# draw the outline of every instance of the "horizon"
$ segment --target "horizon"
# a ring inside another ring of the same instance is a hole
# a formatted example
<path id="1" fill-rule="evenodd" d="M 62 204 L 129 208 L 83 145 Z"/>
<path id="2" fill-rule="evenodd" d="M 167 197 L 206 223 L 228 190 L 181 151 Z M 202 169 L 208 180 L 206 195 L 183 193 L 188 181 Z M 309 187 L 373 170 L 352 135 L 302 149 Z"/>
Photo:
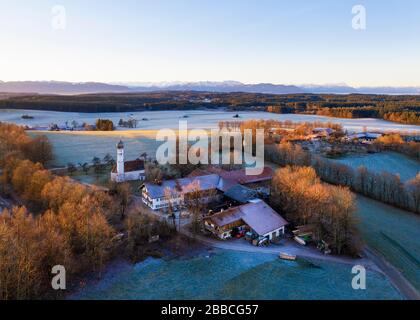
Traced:
<path id="1" fill-rule="evenodd" d="M 328 86 L 346 83 L 349 87 L 419 87 L 420 64 L 418 60 L 420 45 L 418 38 L 420 23 L 416 14 L 420 9 L 420 2 L 412 0 L 401 1 L 391 0 L 386 2 L 374 0 L 360 1 L 365 14 L 353 6 L 360 4 L 350 0 L 339 1 L 326 0 L 315 3 L 309 0 L 289 1 L 213 1 L 203 0 L 198 3 L 190 0 L 174 2 L 166 0 L 149 2 L 129 0 L 122 6 L 112 2 L 91 1 L 88 9 L 82 1 L 63 0 L 58 4 L 49 0 L 34 2 L 19 0 L 12 3 L 0 2 L 0 36 L 3 45 L 0 54 L 0 67 L 4 81 L 51 81 L 79 83 L 92 82 L 115 84 L 175 82 L 190 83 L 205 81 L 222 82 L 231 79 L 247 84 L 265 83 L 300 86 Z"/>
<path id="2" fill-rule="evenodd" d="M 322 87 L 330 87 L 334 88 L 345 87 L 356 89 L 373 88 L 384 88 L 399 89 L 420 88 L 420 85 L 405 85 L 399 86 L 383 85 L 355 86 L 344 83 L 283 83 L 261 82 L 245 82 L 234 80 L 227 80 L 213 81 L 209 80 L 187 81 L 158 81 L 154 82 L 144 81 L 130 81 L 126 82 L 122 81 L 112 81 L 108 82 L 102 81 L 78 81 L 56 80 L 4 80 L 0 79 L 0 83 L 23 83 L 27 82 L 38 83 L 56 83 L 79 84 L 101 84 L 117 86 L 136 87 L 159 87 L 163 88 L 176 85 L 185 85 L 202 84 L 215 85 L 230 84 L 250 86 L 257 85 L 291 86 L 294 86 L 299 88 Z"/>

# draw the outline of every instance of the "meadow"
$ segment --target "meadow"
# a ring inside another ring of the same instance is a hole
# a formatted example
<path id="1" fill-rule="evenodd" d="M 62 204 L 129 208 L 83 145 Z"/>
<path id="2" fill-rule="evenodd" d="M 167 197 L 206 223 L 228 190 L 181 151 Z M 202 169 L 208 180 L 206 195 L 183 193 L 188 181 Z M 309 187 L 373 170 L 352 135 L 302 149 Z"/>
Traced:
<path id="1" fill-rule="evenodd" d="M 283 261 L 274 255 L 220 250 L 204 250 L 204 251 L 191 257 L 164 259 L 156 259 L 150 258 L 137 264 L 120 263 L 109 267 L 103 278 L 99 281 L 93 281 L 67 298 L 76 300 L 80 299 L 84 300 L 97 299 L 105 300 L 110 299 L 124 300 L 187 299 L 201 300 L 206 299 L 220 299 L 227 300 L 244 299 L 315 300 L 331 299 L 336 300 L 362 300 L 371 299 L 388 300 L 403 299 L 382 274 L 367 270 L 367 290 L 354 290 L 351 285 L 352 277 L 351 266 L 304 261 L 291 262 Z"/>
<path id="2" fill-rule="evenodd" d="M 354 119 L 335 118 L 331 117 L 314 115 L 294 114 L 280 114 L 257 111 L 243 111 L 235 112 L 219 110 L 215 111 L 205 110 L 181 111 L 147 111 L 139 112 L 89 113 L 61 112 L 48 111 L 18 110 L 0 109 L 0 121 L 11 122 L 22 125 L 34 127 L 40 126 L 45 127 L 52 123 L 62 126 L 67 122 L 69 125 L 75 120 L 80 124 L 84 123 L 93 124 L 97 118 L 112 120 L 116 126 L 120 119 L 127 120 L 131 118 L 139 120 L 137 130 L 152 130 L 169 128 L 171 129 L 178 128 L 179 120 L 188 121 L 189 128 L 198 128 L 202 129 L 217 128 L 219 122 L 235 120 L 241 121 L 255 119 L 270 120 L 268 119 L 283 121 L 289 120 L 295 122 L 332 122 L 342 124 L 346 130 L 359 132 L 365 129 L 371 130 L 390 131 L 403 131 L 420 133 L 420 126 L 416 125 L 404 125 L 379 119 L 370 118 Z M 22 119 L 23 114 L 33 117 L 33 119 Z M 238 114 L 239 118 L 233 118 Z"/>
<path id="3" fill-rule="evenodd" d="M 70 132 L 63 133 L 57 132 L 37 132 L 33 131 L 29 135 L 46 135 L 53 146 L 54 160 L 48 165 L 51 167 L 63 167 L 70 163 L 76 164 L 81 163 L 90 163 L 94 157 L 98 157 L 102 160 L 106 154 L 110 154 L 116 160 L 116 144 L 122 139 L 125 145 L 125 156 L 127 160 L 133 160 L 139 157 L 142 153 L 147 152 L 153 159 L 157 148 L 162 142 L 155 141 L 155 134 L 153 131 L 133 132 Z"/>
<path id="4" fill-rule="evenodd" d="M 388 262 L 401 271 L 408 281 L 418 290 L 420 290 L 420 244 L 419 240 L 420 220 L 419 216 L 409 212 L 398 209 L 358 195 L 357 198 L 357 216 L 359 220 L 359 229 L 365 242 L 372 248 L 384 256 Z"/>
<path id="5" fill-rule="evenodd" d="M 389 173 L 398 174 L 403 182 L 413 179 L 420 171 L 420 163 L 414 159 L 402 154 L 394 152 L 380 152 L 382 153 L 366 154 L 362 154 L 358 155 L 354 154 L 338 158 L 332 158 L 330 159 L 344 164 L 356 169 L 364 165 L 369 171 L 380 173 L 384 171 Z"/>

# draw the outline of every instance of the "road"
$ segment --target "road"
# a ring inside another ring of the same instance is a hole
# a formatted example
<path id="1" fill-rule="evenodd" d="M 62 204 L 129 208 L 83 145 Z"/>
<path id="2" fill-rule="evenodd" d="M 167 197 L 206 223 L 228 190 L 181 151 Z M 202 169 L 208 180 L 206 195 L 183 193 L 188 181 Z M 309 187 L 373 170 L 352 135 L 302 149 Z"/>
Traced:
<path id="1" fill-rule="evenodd" d="M 382 272 L 386 275 L 394 286 L 406 299 L 411 300 L 420 300 L 420 295 L 416 289 L 407 281 L 400 271 L 390 264 L 379 254 L 375 252 L 367 246 L 364 250 L 364 254 L 380 268 Z"/>

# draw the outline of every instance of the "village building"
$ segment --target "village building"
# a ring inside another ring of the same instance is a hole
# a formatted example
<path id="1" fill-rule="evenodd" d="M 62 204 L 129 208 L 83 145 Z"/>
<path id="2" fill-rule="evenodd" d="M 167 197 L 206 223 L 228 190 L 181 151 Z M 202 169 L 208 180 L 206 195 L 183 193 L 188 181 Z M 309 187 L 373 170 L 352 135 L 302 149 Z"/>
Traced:
<path id="1" fill-rule="evenodd" d="M 256 200 L 247 204 L 232 208 L 205 218 L 204 221 L 204 225 L 207 230 L 222 240 L 228 239 L 234 236 L 234 232 L 238 230 L 246 230 L 251 232 L 256 236 L 273 240 L 284 235 L 287 221 L 278 214 L 262 200 Z"/>
<path id="2" fill-rule="evenodd" d="M 383 133 L 369 132 L 364 132 L 362 133 L 358 133 L 347 136 L 346 139 L 348 141 L 356 141 L 363 144 L 371 144 L 379 138 L 383 136 L 384 135 Z"/>
<path id="3" fill-rule="evenodd" d="M 131 161 L 125 161 L 124 156 L 124 144 L 121 140 L 117 145 L 117 161 L 116 165 L 112 168 L 111 175 L 111 179 L 112 181 L 120 183 L 128 181 L 141 181 L 145 180 L 145 166 L 144 161 L 139 159 Z"/>
<path id="4" fill-rule="evenodd" d="M 403 135 L 402 138 L 403 138 L 405 142 L 420 142 L 420 135 L 412 134 L 414 135 Z"/>
<path id="5" fill-rule="evenodd" d="M 335 131 L 334 129 L 330 128 L 314 128 L 312 131 L 313 134 L 319 137 L 328 137 L 334 133 Z"/>
<path id="6" fill-rule="evenodd" d="M 153 210 L 163 210 L 168 208 L 170 204 L 175 208 L 178 208 L 184 205 L 189 193 L 197 191 L 201 192 L 201 200 L 204 202 L 208 202 L 220 199 L 220 191 L 224 189 L 224 181 L 218 175 L 212 174 L 203 176 L 163 181 L 160 185 L 149 183 L 145 183 L 142 187 L 142 201 Z"/>
<path id="7" fill-rule="evenodd" d="M 264 167 L 262 173 L 257 175 L 250 175 L 246 173 L 246 169 L 243 168 L 238 170 L 229 171 L 213 166 L 209 166 L 204 169 L 196 169 L 188 176 L 192 177 L 196 177 L 201 175 L 212 174 L 216 174 L 224 179 L 226 188 L 222 191 L 226 191 L 230 188 L 238 184 L 243 185 L 251 189 L 253 189 L 263 193 L 269 193 L 272 179 L 274 175 L 273 169 L 269 167 Z"/>
<path id="8" fill-rule="evenodd" d="M 168 208 L 171 203 L 174 208 L 179 208 L 185 205 L 185 199 L 193 183 L 201 189 L 203 201 L 209 202 L 214 199 L 213 195 L 217 193 L 217 200 L 223 199 L 223 194 L 232 188 L 238 185 L 243 185 L 254 192 L 269 193 L 269 187 L 273 174 L 273 170 L 265 167 L 261 175 L 246 175 L 245 169 L 233 171 L 227 171 L 211 166 L 205 169 L 196 169 L 187 178 L 163 181 L 161 184 L 145 183 L 142 187 L 142 201 L 153 210 L 164 210 Z M 208 198 L 207 194 L 212 194 L 212 200 Z M 168 200 L 168 193 L 170 193 L 171 201 Z"/>
<path id="9" fill-rule="evenodd" d="M 258 192 L 245 186 L 238 184 L 228 189 L 224 194 L 224 196 L 235 203 L 240 204 L 245 204 L 255 200 L 259 198 L 258 193 Z"/>

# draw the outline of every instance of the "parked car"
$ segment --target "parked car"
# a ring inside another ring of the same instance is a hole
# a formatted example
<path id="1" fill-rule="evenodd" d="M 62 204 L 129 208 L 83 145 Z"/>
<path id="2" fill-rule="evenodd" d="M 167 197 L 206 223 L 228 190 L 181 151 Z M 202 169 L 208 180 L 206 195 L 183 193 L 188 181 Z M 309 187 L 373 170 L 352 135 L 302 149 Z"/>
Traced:
<path id="1" fill-rule="evenodd" d="M 246 232 L 247 231 L 243 230 L 241 231 L 236 234 L 236 238 L 240 239 L 241 238 L 245 237 Z"/>

